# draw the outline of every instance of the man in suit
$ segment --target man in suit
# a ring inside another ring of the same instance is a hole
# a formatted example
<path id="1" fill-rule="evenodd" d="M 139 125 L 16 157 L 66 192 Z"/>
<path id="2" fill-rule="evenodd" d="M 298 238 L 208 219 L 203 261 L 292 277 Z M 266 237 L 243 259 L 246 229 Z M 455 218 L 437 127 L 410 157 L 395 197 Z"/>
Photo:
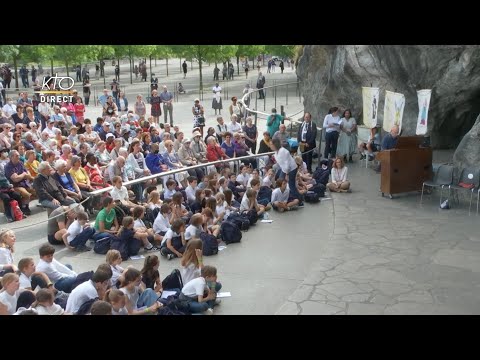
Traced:
<path id="1" fill-rule="evenodd" d="M 299 127 L 297 139 L 302 153 L 302 157 L 306 164 L 309 172 L 312 173 L 312 168 L 313 150 L 316 146 L 317 126 L 311 119 L 311 115 L 309 112 L 305 112 L 304 116 L 304 120 L 300 127 Z"/>

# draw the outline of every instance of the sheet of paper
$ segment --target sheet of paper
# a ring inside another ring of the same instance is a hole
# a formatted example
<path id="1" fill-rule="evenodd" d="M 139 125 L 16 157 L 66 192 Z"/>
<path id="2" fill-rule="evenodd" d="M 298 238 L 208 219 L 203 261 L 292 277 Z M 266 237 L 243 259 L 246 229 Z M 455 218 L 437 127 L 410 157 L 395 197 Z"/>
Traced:
<path id="1" fill-rule="evenodd" d="M 262 223 L 271 223 L 274 221 L 272 220 L 261 220 Z"/>
<path id="2" fill-rule="evenodd" d="M 222 246 L 218 246 L 218 251 L 221 251 L 226 249 L 228 247 L 226 246 L 220 245 Z"/>
<path id="3" fill-rule="evenodd" d="M 142 255 L 138 255 L 136 256 L 130 256 L 130 259 L 133 260 L 138 260 L 146 258 Z"/>
<path id="4" fill-rule="evenodd" d="M 165 290 L 164 292 L 163 290 L 161 297 L 162 299 L 166 299 L 167 297 L 171 295 L 175 295 L 176 293 L 175 291 L 171 291 Z"/>
<path id="5" fill-rule="evenodd" d="M 217 294 L 217 298 L 231 297 L 231 295 L 232 297 L 231 292 L 220 292 L 218 293 Z"/>

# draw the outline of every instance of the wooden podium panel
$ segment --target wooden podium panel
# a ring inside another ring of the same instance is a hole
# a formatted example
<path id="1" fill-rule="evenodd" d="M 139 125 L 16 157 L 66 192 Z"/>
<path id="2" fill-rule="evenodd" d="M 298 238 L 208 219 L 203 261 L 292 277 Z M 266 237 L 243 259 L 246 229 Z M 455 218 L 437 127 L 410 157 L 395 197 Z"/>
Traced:
<path id="1" fill-rule="evenodd" d="M 431 179 L 432 173 L 432 148 L 420 148 L 417 147 L 413 148 L 395 149 L 378 152 L 377 159 L 381 161 L 381 190 L 382 194 L 387 194 L 391 195 L 406 192 L 421 190 L 423 181 Z"/>

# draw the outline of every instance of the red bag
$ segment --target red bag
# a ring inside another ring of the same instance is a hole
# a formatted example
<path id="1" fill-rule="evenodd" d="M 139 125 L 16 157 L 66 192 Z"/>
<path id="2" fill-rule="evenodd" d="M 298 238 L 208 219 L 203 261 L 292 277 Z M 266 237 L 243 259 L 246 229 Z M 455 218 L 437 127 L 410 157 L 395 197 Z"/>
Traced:
<path id="1" fill-rule="evenodd" d="M 15 200 L 11 200 L 9 204 L 10 204 L 11 211 L 12 217 L 15 221 L 19 221 L 23 219 L 24 217 L 24 215 L 19 206 L 18 202 Z"/>
<path id="2" fill-rule="evenodd" d="M 464 188 L 468 189 L 472 189 L 476 186 L 474 184 L 470 184 L 462 182 L 461 181 L 458 185 Z"/>

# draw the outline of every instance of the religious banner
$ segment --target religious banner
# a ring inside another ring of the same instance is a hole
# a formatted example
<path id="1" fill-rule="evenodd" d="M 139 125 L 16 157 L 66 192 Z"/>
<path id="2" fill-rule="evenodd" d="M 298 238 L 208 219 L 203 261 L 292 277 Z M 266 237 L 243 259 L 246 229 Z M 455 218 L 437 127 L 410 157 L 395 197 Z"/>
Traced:
<path id="1" fill-rule="evenodd" d="M 425 135 L 427 132 L 427 123 L 428 113 L 431 95 L 431 89 L 425 89 L 417 91 L 419 111 L 416 130 L 416 135 Z"/>
<path id="2" fill-rule="evenodd" d="M 379 99 L 379 88 L 367 87 L 362 87 L 363 107 L 363 124 L 369 128 L 372 128 L 376 126 L 377 122 L 378 109 Z"/>
<path id="3" fill-rule="evenodd" d="M 385 100 L 384 112 L 383 129 L 388 132 L 391 130 L 394 125 L 399 125 L 399 131 L 401 131 L 403 114 L 405 102 L 405 96 L 402 94 L 389 91 L 386 91 Z"/>

